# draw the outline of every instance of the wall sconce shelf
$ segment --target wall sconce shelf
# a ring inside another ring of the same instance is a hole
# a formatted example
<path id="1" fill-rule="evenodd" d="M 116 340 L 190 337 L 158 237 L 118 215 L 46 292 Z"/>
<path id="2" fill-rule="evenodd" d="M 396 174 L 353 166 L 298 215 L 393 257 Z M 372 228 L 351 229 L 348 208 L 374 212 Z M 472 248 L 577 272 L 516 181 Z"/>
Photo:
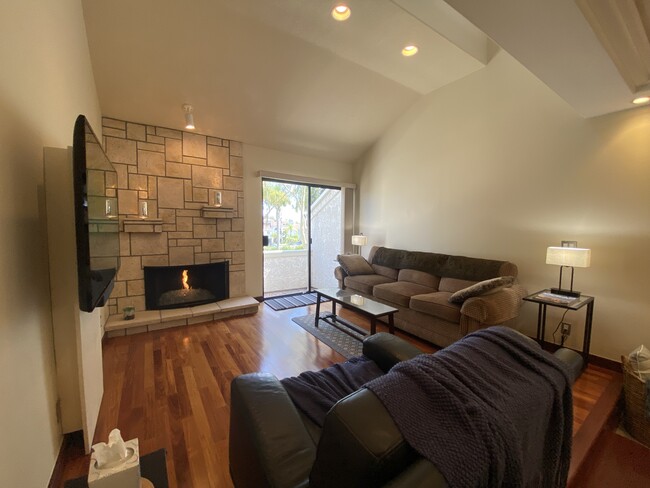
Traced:
<path id="1" fill-rule="evenodd" d="M 124 233 L 162 233 L 162 226 L 163 222 L 162 219 L 125 219 L 123 222 Z"/>
<path id="2" fill-rule="evenodd" d="M 204 206 L 201 210 L 201 216 L 204 218 L 211 218 L 215 219 L 224 218 L 231 218 L 235 217 L 235 208 L 226 207 Z"/>

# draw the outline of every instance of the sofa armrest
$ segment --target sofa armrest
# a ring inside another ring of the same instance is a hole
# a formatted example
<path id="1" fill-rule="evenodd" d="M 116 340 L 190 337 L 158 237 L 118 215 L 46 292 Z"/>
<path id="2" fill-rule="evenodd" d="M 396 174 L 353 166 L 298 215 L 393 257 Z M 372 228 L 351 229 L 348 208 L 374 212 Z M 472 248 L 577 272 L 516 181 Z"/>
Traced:
<path id="1" fill-rule="evenodd" d="M 416 460 L 419 456 L 405 441 L 391 417 L 379 399 L 369 390 L 361 388 L 338 402 L 327 415 L 318 446 L 318 454 L 310 476 L 310 488 L 328 487 L 349 488 L 372 486 L 381 486 L 394 478 Z"/>
<path id="2" fill-rule="evenodd" d="M 527 296 L 527 290 L 521 285 L 515 284 L 510 287 L 504 288 L 492 293 L 470 298 L 465 301 L 461 308 L 461 314 L 465 315 L 485 325 L 497 325 L 518 316 L 521 307 L 523 302 L 523 297 Z"/>
<path id="3" fill-rule="evenodd" d="M 384 372 L 388 372 L 396 363 L 410 359 L 422 353 L 421 350 L 404 340 L 392 334 L 382 332 L 370 336 L 364 339 L 363 344 L 363 355 L 374 361 Z"/>
<path id="4" fill-rule="evenodd" d="M 346 276 L 348 276 L 344 269 L 340 266 L 337 266 L 334 270 L 334 275 L 337 280 L 339 284 L 339 289 L 344 289 L 345 287 L 344 280 Z"/>
<path id="5" fill-rule="evenodd" d="M 584 361 L 581 354 L 576 351 L 562 347 L 554 352 L 554 356 L 565 364 L 568 369 L 572 385 L 580 375 L 584 367 Z"/>
<path id="6" fill-rule="evenodd" d="M 308 486 L 309 473 L 316 455 L 316 448 L 290 398 L 276 377 L 270 374 L 256 373 L 243 375 L 234 379 L 231 384 L 231 405 L 229 453 L 231 478 L 236 487 L 301 487 Z"/>

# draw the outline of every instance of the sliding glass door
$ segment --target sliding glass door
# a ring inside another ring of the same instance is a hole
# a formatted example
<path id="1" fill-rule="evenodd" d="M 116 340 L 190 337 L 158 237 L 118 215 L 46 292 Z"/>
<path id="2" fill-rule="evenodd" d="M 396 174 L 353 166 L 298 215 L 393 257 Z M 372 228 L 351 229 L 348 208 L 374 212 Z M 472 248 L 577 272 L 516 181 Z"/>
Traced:
<path id="1" fill-rule="evenodd" d="M 264 296 L 271 296 L 304 292 L 321 287 L 336 286 L 336 281 L 333 276 L 336 255 L 342 252 L 343 216 L 342 194 L 341 189 L 310 184 L 306 184 L 268 179 L 263 179 L 263 233 L 265 237 L 264 256 Z"/>
<path id="2" fill-rule="evenodd" d="M 342 252 L 343 246 L 342 238 L 343 234 L 343 211 L 342 198 L 343 194 L 340 188 L 312 187 L 310 189 L 310 277 L 310 289 L 318 288 L 337 287 L 337 282 L 334 277 L 334 269 L 337 265 L 336 256 Z"/>

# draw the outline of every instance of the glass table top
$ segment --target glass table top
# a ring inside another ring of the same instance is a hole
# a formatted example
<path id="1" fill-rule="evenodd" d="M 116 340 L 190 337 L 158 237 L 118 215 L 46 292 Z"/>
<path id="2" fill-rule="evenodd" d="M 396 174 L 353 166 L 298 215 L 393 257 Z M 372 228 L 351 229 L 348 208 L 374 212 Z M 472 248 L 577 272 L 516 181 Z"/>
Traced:
<path id="1" fill-rule="evenodd" d="M 545 289 L 523 298 L 526 301 L 544 304 L 557 306 L 573 310 L 577 310 L 594 300 L 594 296 L 583 295 L 576 297 L 565 296 L 554 293 L 552 293 L 550 289 Z"/>
<path id="2" fill-rule="evenodd" d="M 391 313 L 397 312 L 398 309 L 378 302 L 349 290 L 343 290 L 336 288 L 327 288 L 323 289 L 317 289 L 316 292 L 326 297 L 350 306 L 351 308 L 359 310 L 370 315 L 379 316 Z"/>

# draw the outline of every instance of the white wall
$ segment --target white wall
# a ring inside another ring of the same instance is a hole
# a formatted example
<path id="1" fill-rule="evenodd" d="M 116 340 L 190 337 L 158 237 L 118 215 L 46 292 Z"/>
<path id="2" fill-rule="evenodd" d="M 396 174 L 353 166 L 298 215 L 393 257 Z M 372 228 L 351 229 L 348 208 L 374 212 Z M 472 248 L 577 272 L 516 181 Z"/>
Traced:
<path id="1" fill-rule="evenodd" d="M 3 440 L 0 446 L 0 486 L 46 487 L 62 440 L 55 413 L 56 392 L 48 272 L 47 241 L 43 184 L 43 147 L 66 147 L 71 145 L 74 120 L 79 113 L 85 113 L 95 128 L 100 127 L 100 114 L 90 62 L 80 0 L 25 0 L 18 2 L 5 2 L 0 17 L 0 58 L 3 64 L 0 77 L 0 224 L 0 395 L 2 402 L 0 424 Z"/>
<path id="2" fill-rule="evenodd" d="M 647 284 L 650 274 L 650 132 L 650 107 L 640 108 L 592 119 L 582 119 L 562 100 L 507 54 L 501 51 L 485 69 L 423 98 L 400 119 L 361 160 L 358 169 L 360 189 L 360 230 L 369 236 L 369 243 L 393 247 L 510 260 L 519 265 L 520 280 L 531 292 L 558 284 L 559 268 L 545 264 L 545 248 L 564 240 L 577 240 L 580 246 L 592 248 L 592 268 L 576 270 L 575 288 L 596 297 L 591 352 L 615 360 L 641 343 L 650 344 L 650 306 Z M 536 321 L 536 307 L 526 303 L 518 326 L 532 335 Z M 584 312 L 571 312 L 566 318 L 575 325 L 569 345 L 580 345 Z M 555 326 L 560 316 L 553 313 L 547 324 Z"/>
<path id="3" fill-rule="evenodd" d="M 246 294 L 257 297 L 263 295 L 263 259 L 262 236 L 262 189 L 260 171 L 266 171 L 320 179 L 344 183 L 351 183 L 353 179 L 353 166 L 349 164 L 293 154 L 245 144 L 243 148 L 244 171 L 245 225 Z"/>

